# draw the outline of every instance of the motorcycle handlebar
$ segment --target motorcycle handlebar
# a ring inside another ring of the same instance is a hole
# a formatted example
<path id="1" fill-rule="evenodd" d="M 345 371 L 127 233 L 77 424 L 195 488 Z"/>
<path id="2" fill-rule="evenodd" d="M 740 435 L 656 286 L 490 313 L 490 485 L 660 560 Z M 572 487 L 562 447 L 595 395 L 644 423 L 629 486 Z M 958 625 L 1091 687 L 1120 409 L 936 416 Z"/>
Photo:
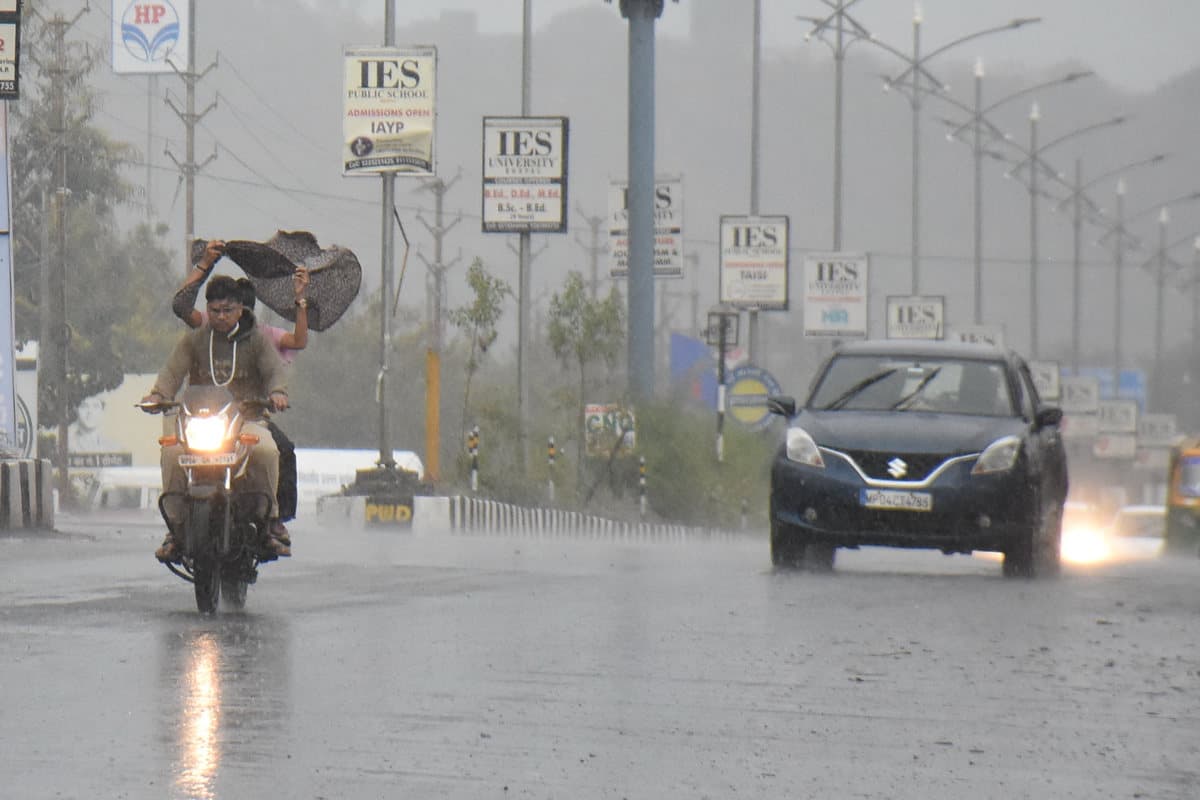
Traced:
<path id="1" fill-rule="evenodd" d="M 148 414 L 160 414 L 178 408 L 182 405 L 179 401 L 164 400 L 162 401 L 139 401 L 133 405 Z M 250 399 L 241 402 L 242 411 L 270 411 L 278 413 L 269 400 L 259 399 Z"/>

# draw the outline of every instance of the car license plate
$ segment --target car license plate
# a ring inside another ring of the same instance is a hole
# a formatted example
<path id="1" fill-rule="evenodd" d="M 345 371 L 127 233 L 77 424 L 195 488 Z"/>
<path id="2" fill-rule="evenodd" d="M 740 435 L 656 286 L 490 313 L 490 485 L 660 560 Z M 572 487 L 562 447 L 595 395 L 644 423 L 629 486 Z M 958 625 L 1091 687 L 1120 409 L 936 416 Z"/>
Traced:
<path id="1" fill-rule="evenodd" d="M 186 453 L 179 456 L 179 464 L 184 467 L 201 466 L 225 466 L 237 464 L 237 453 L 203 454 L 190 454 Z"/>
<path id="2" fill-rule="evenodd" d="M 932 497 L 931 493 L 909 491 L 874 489 L 862 489 L 860 494 L 861 504 L 868 508 L 911 511 L 932 511 Z"/>

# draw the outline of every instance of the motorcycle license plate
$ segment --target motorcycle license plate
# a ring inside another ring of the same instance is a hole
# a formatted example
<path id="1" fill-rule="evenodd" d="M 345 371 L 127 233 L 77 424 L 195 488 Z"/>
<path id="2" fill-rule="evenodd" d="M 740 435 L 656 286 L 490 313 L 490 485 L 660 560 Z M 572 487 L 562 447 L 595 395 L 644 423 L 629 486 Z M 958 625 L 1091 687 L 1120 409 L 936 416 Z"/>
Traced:
<path id="1" fill-rule="evenodd" d="M 186 453 L 179 456 L 179 464 L 184 467 L 205 466 L 227 466 L 236 464 L 237 460 L 237 453 L 205 454 L 196 454 Z"/>
<path id="2" fill-rule="evenodd" d="M 862 489 L 860 497 L 862 505 L 867 508 L 925 512 L 932 511 L 932 494 L 923 492 L 870 489 Z"/>

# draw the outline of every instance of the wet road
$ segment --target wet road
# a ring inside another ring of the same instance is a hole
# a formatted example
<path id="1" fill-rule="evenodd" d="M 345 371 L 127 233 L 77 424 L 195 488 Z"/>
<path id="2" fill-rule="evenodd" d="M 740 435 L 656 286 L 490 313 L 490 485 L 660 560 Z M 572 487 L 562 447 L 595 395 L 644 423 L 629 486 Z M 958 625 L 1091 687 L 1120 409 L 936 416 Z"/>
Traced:
<path id="1" fill-rule="evenodd" d="M 189 587 L 152 561 L 158 528 L 126 522 L 61 520 L 59 536 L 0 536 L 0 796 L 16 798 L 714 798 L 946 798 L 1197 798 L 1200 792 L 1200 560 L 1155 560 L 1072 568 L 1057 582 L 1005 581 L 995 560 L 881 550 L 840 553 L 834 576 L 773 571 L 762 540 L 648 543 L 293 528 L 296 558 L 266 568 L 243 613 L 198 617 Z"/>

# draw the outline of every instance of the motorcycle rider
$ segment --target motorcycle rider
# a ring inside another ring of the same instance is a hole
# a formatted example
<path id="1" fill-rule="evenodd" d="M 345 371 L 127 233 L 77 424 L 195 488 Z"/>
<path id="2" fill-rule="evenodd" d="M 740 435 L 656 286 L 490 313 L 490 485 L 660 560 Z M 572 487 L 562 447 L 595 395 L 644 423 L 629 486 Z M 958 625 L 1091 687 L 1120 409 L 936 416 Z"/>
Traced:
<path id="1" fill-rule="evenodd" d="M 291 542 L 290 535 L 284 523 L 295 518 L 298 499 L 298 482 L 295 445 L 273 420 L 267 418 L 265 422 L 280 453 L 278 503 L 280 516 L 272 524 L 272 535 L 290 548 Z M 292 331 L 260 323 L 255 324 L 272 343 L 285 364 L 291 365 L 299 351 L 305 349 L 308 341 L 307 290 L 310 279 L 307 269 L 298 266 L 293 276 L 293 285 L 296 308 L 294 326 Z M 207 243 L 199 261 L 176 292 L 172 302 L 172 311 L 191 328 L 200 328 L 206 321 L 205 314 L 194 307 L 199 290 L 224 254 L 226 244 L 220 240 L 212 240 Z M 236 279 L 241 292 L 241 301 L 248 315 L 252 315 L 256 304 L 255 286 L 246 278 Z"/>
<path id="2" fill-rule="evenodd" d="M 272 409 L 282 411 L 288 407 L 285 365 L 270 341 L 256 325 L 252 314 L 244 314 L 241 291 L 233 277 L 221 275 L 212 279 L 205 290 L 207 323 L 182 335 L 143 402 L 162 402 L 176 397 L 186 377 L 190 384 L 226 386 L 238 401 L 267 399 Z M 277 494 L 279 475 L 279 452 L 269 431 L 261 418 L 246 420 L 242 431 L 260 437 L 252 451 L 244 480 L 249 487 L 274 499 Z M 164 492 L 183 492 L 186 487 L 186 472 L 178 463 L 182 445 L 163 446 L 161 466 Z M 182 520 L 170 519 L 169 531 L 154 556 L 164 562 L 176 561 L 181 553 L 175 534 Z M 291 556 L 290 547 L 273 535 L 268 535 L 268 544 L 277 556 Z M 273 502 L 268 516 L 273 525 L 278 522 L 278 505 Z"/>

